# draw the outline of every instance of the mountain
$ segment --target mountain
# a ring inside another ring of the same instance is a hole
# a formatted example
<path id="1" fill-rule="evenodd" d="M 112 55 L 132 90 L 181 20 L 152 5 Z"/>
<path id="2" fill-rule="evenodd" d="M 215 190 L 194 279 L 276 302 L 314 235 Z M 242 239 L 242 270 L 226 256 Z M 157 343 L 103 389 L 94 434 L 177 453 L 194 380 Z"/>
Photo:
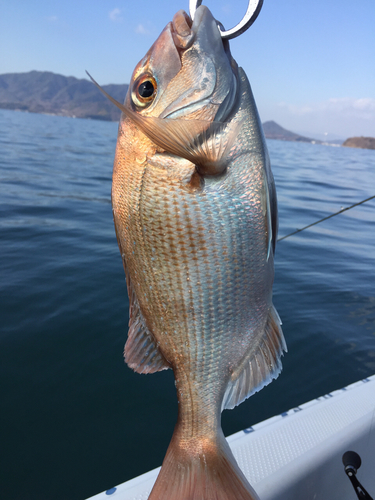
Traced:
<path id="1" fill-rule="evenodd" d="M 13 73 L 0 75 L 0 108 L 15 110 L 20 110 L 39 113 L 44 113 L 83 118 L 118 121 L 121 113 L 89 80 L 72 77 L 67 77 L 49 72 L 32 71 L 27 73 Z M 127 84 L 121 85 L 110 84 L 102 87 L 118 101 L 123 102 L 128 88 Z"/>
<path id="2" fill-rule="evenodd" d="M 354 137 L 346 139 L 342 145 L 346 147 L 360 148 L 367 149 L 375 149 L 375 138 L 369 137 Z"/>
<path id="3" fill-rule="evenodd" d="M 268 121 L 263 123 L 263 127 L 264 133 L 266 138 L 271 139 L 275 139 L 280 140 L 301 142 L 316 143 L 321 144 L 322 141 L 309 138 L 300 135 L 287 130 L 282 127 L 273 121 Z"/>
<path id="4" fill-rule="evenodd" d="M 0 108 L 4 109 L 17 110 L 74 117 L 97 119 L 111 121 L 119 121 L 121 112 L 87 79 L 78 79 L 74 77 L 68 77 L 50 72 L 32 71 L 26 73 L 12 73 L 0 75 Z M 266 138 L 279 140 L 325 144 L 331 142 L 337 145 L 337 141 L 323 141 L 306 137 L 285 129 L 273 121 L 268 121 L 262 124 Z M 102 86 L 105 91 L 122 103 L 128 90 L 128 84 L 117 85 L 112 84 Z M 343 145 L 345 146 L 375 149 L 375 138 L 349 138 Z"/>

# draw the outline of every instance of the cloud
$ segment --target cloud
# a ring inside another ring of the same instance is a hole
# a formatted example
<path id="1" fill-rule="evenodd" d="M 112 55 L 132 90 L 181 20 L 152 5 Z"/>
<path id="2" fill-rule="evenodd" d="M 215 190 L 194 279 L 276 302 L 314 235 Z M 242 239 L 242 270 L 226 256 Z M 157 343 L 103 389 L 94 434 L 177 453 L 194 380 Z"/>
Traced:
<path id="1" fill-rule="evenodd" d="M 279 108 L 289 113 L 294 115 L 303 116 L 308 114 L 312 112 L 314 108 L 309 105 L 304 105 L 300 106 L 283 102 L 277 103 Z"/>
<path id="2" fill-rule="evenodd" d="M 114 22 L 121 22 L 123 21 L 123 17 L 121 15 L 121 9 L 117 8 L 115 8 L 109 12 L 109 19 Z"/>
<path id="3" fill-rule="evenodd" d="M 346 115 L 365 120 L 375 120 L 375 99 L 371 98 L 352 99 L 348 98 L 344 98 L 340 99 L 330 99 L 326 107 L 327 110 L 338 111 Z"/>
<path id="4" fill-rule="evenodd" d="M 54 23 L 58 21 L 58 17 L 55 15 L 51 15 L 53 16 L 47 16 L 46 18 L 48 22 Z"/>
<path id="5" fill-rule="evenodd" d="M 268 119 L 272 119 L 286 128 L 299 133 L 305 132 L 321 134 L 327 132 L 343 138 L 362 135 L 375 137 L 375 99 L 369 97 L 357 99 L 347 97 L 343 98 L 331 98 L 323 101 L 298 105 L 285 102 L 280 102 L 276 105 L 264 106 L 264 114 Z"/>
<path id="6" fill-rule="evenodd" d="M 233 11 L 232 4 L 230 3 L 226 3 L 228 4 L 224 4 L 221 8 L 222 12 L 226 14 L 231 14 Z"/>
<path id="7" fill-rule="evenodd" d="M 146 28 L 143 24 L 138 24 L 136 28 L 135 27 L 135 32 L 142 35 L 147 35 L 151 34 L 151 31 Z"/>
<path id="8" fill-rule="evenodd" d="M 312 104 L 299 106 L 282 102 L 278 105 L 293 114 L 302 116 L 319 114 L 324 113 L 340 114 L 346 117 L 351 117 L 363 120 L 375 120 L 375 98 L 362 98 L 358 99 L 348 98 L 330 98 L 328 100 Z"/>

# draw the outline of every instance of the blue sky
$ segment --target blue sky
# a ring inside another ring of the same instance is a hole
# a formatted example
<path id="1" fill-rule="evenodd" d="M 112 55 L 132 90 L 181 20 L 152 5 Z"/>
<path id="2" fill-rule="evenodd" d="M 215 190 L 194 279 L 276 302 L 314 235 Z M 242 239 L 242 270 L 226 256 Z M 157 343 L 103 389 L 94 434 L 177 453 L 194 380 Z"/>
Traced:
<path id="1" fill-rule="evenodd" d="M 262 121 L 273 119 L 286 128 L 318 137 L 325 133 L 330 137 L 375 136 L 375 0 L 313 0 L 264 0 L 262 11 L 254 24 L 245 34 L 231 42 L 232 55 L 246 72 L 251 83 Z M 102 84 L 113 83 L 127 83 L 135 66 L 176 11 L 182 8 L 188 11 L 188 0 L 132 0 L 48 0 L 0 0 L 0 74 L 12 72 L 25 72 L 37 69 L 85 79 L 85 68 Z M 227 29 L 238 23 L 246 10 L 247 0 L 207 0 L 203 2 Z"/>

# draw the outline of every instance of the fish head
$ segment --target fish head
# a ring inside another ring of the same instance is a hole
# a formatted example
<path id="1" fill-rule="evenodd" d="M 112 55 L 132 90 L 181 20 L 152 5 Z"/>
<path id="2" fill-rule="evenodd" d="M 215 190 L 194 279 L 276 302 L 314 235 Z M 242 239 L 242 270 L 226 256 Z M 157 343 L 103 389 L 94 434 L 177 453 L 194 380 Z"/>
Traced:
<path id="1" fill-rule="evenodd" d="M 172 119 L 203 120 L 218 120 L 223 121 L 230 112 L 237 95 L 237 66 L 230 53 L 228 42 L 221 39 L 218 24 L 207 7 L 203 5 L 196 10 L 194 21 L 182 10 L 176 13 L 172 21 L 165 28 L 145 56 L 137 65 L 133 73 L 124 106 L 144 116 Z"/>

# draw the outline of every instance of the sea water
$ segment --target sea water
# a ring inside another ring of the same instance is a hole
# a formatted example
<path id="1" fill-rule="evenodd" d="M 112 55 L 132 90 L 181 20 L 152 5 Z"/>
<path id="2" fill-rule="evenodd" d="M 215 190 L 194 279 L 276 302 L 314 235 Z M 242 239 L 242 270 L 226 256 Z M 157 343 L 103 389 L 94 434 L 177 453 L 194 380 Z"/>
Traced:
<path id="1" fill-rule="evenodd" d="M 172 434 L 177 414 L 177 405 L 172 371 L 145 376 L 133 373 L 124 363 L 122 354 L 127 335 L 128 301 L 123 267 L 115 236 L 110 200 L 111 178 L 118 124 L 0 110 L 0 497 L 9 500 L 81 500 L 160 465 Z M 274 302 L 281 317 L 289 351 L 283 358 L 283 371 L 278 379 L 235 409 L 223 412 L 223 426 L 226 436 L 264 419 L 375 373 L 375 199 L 280 242 L 277 246 Z M 279 200 L 280 237 L 375 194 L 375 151 L 269 140 L 268 144 Z"/>

